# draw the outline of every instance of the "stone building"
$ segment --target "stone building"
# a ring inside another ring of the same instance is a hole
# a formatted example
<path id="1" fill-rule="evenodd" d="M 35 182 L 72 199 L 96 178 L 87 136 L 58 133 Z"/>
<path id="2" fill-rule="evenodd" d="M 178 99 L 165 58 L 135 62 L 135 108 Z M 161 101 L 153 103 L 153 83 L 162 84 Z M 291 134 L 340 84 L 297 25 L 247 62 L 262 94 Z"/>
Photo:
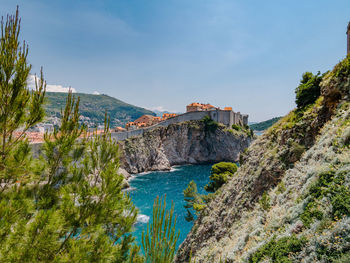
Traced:
<path id="1" fill-rule="evenodd" d="M 347 54 L 350 54 L 350 21 L 347 28 Z"/>
<path id="2" fill-rule="evenodd" d="M 195 103 L 192 103 L 186 106 L 186 112 L 204 111 L 214 110 L 217 108 L 210 104 L 205 104 L 199 103 L 193 102 Z"/>
<path id="3" fill-rule="evenodd" d="M 186 106 L 186 114 L 190 113 L 194 113 L 198 112 L 198 114 L 203 111 L 208 112 L 208 116 L 209 116 L 215 121 L 223 124 L 229 127 L 230 127 L 234 124 L 243 126 L 244 125 L 248 125 L 248 115 L 244 115 L 239 112 L 234 112 L 231 107 L 224 107 L 224 109 L 223 110 L 210 104 L 206 104 L 198 103 L 194 102 Z"/>

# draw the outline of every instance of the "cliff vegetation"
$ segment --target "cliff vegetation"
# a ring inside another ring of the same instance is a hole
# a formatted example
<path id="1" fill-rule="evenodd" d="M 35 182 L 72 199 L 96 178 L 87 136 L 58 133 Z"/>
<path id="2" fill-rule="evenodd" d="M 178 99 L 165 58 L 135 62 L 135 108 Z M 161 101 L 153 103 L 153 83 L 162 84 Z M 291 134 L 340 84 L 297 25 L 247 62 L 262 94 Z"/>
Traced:
<path id="1" fill-rule="evenodd" d="M 304 74 L 300 85 L 296 91 L 298 107 L 270 128 L 251 145 L 241 158 L 241 165 L 235 175 L 220 188 L 220 192 L 211 200 L 201 212 L 191 231 L 178 251 L 176 262 L 187 262 L 191 255 L 193 262 L 278 262 L 348 262 L 350 250 L 350 98 L 350 58 L 349 56 L 324 75 Z"/>

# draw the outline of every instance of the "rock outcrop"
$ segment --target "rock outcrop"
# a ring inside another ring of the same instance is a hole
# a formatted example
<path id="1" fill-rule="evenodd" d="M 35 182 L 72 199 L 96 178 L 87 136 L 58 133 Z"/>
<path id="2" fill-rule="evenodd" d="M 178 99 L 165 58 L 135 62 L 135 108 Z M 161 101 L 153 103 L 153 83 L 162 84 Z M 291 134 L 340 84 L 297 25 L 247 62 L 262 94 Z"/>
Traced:
<path id="1" fill-rule="evenodd" d="M 207 130 L 203 121 L 189 121 L 187 122 L 172 124 L 166 127 L 159 127 L 146 132 L 141 136 L 134 137 L 120 142 L 121 148 L 121 159 L 122 167 L 130 173 L 138 173 L 147 171 L 162 170 L 169 170 L 173 165 L 211 163 L 223 161 L 237 161 L 241 152 L 249 146 L 252 138 L 242 131 L 239 132 L 234 130 L 228 129 L 224 126 L 220 125 L 214 130 Z"/>
<path id="2" fill-rule="evenodd" d="M 176 262 L 189 262 L 190 256 L 193 262 L 333 262 L 342 256 L 350 259 L 350 111 L 350 56 L 324 77 L 321 90 L 322 96 L 312 105 L 302 111 L 293 111 L 253 142 L 242 159 L 243 163 L 233 178 L 222 187 L 198 218 L 189 234 L 178 250 Z"/>

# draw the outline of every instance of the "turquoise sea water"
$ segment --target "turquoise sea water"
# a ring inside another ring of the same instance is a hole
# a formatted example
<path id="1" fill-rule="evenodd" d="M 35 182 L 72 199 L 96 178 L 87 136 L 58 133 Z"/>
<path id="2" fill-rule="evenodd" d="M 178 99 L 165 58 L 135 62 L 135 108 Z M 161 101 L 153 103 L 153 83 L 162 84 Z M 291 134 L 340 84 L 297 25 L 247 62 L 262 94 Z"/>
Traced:
<path id="1" fill-rule="evenodd" d="M 172 170 L 168 172 L 154 172 L 139 174 L 134 177 L 130 182 L 131 189 L 130 194 L 134 204 L 139 210 L 138 222 L 135 226 L 135 230 L 134 235 L 138 244 L 141 245 L 141 232 L 146 229 L 148 220 L 152 217 L 152 210 L 154 199 L 158 196 L 162 197 L 166 194 L 167 207 L 171 207 L 171 201 L 174 201 L 174 209 L 177 216 L 177 222 L 176 229 L 181 231 L 177 246 L 181 244 L 192 227 L 193 223 L 185 221 L 186 209 L 183 207 L 185 203 L 183 195 L 183 191 L 191 180 L 195 180 L 199 193 L 205 193 L 204 186 L 208 183 L 210 173 L 211 165 L 188 165 L 186 166 L 179 166 L 172 168 Z"/>

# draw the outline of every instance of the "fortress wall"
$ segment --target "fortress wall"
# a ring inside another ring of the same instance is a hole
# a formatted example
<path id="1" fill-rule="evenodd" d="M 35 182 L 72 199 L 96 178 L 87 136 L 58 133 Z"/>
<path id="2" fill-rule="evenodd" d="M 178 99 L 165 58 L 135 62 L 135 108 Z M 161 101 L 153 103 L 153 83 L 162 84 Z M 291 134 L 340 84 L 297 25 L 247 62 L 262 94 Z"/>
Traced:
<path id="1" fill-rule="evenodd" d="M 231 111 L 217 110 L 212 111 L 204 111 L 188 112 L 168 119 L 152 126 L 140 129 L 129 131 L 113 133 L 111 135 L 114 140 L 119 141 L 127 139 L 131 137 L 142 135 L 146 131 L 153 129 L 157 127 L 165 127 L 171 124 L 173 124 L 188 121 L 198 120 L 202 120 L 205 116 L 209 116 L 215 121 L 223 124 L 230 127 L 234 124 L 248 124 L 248 115 L 241 115 L 239 112 L 237 113 Z"/>
<path id="2" fill-rule="evenodd" d="M 241 115 L 239 112 L 237 113 L 231 111 L 217 110 L 212 111 L 204 111 L 188 112 L 168 119 L 152 126 L 140 129 L 122 132 L 112 132 L 111 137 L 116 141 L 120 141 L 128 139 L 128 138 L 142 135 L 144 132 L 158 127 L 165 127 L 171 124 L 173 124 L 188 121 L 198 120 L 202 120 L 205 116 L 209 116 L 215 121 L 223 124 L 230 127 L 234 124 L 248 124 L 248 115 Z M 38 150 L 41 146 L 41 142 L 36 144 L 31 144 L 32 148 L 34 148 L 34 152 L 38 152 Z"/>
<path id="3" fill-rule="evenodd" d="M 164 127 L 169 125 L 170 124 L 178 123 L 188 121 L 196 120 L 200 120 L 209 115 L 209 112 L 207 111 L 199 111 L 195 112 L 190 112 L 179 115 L 176 116 L 159 123 L 159 124 L 152 126 L 152 128 L 156 126 L 162 126 Z M 149 128 L 151 128 L 150 126 Z"/>
<path id="4" fill-rule="evenodd" d="M 129 131 L 123 132 L 115 132 L 111 133 L 111 137 L 116 141 L 119 141 L 127 139 L 131 137 L 142 135 L 144 131 L 144 129 L 138 129 L 136 130 Z"/>
<path id="5" fill-rule="evenodd" d="M 214 111 L 210 111 L 210 117 L 217 122 L 221 123 L 229 127 L 231 127 L 233 123 L 233 112 L 231 111 L 218 110 Z"/>
<path id="6" fill-rule="evenodd" d="M 120 132 L 115 132 L 111 134 L 111 136 L 114 140 L 119 141 L 127 139 L 131 137 L 142 135 L 144 132 L 155 128 L 158 127 L 165 127 L 171 124 L 173 124 L 188 121 L 196 120 L 200 120 L 209 115 L 209 111 L 200 111 L 196 112 L 190 112 L 175 116 L 152 126 L 140 129 L 130 131 Z"/>

